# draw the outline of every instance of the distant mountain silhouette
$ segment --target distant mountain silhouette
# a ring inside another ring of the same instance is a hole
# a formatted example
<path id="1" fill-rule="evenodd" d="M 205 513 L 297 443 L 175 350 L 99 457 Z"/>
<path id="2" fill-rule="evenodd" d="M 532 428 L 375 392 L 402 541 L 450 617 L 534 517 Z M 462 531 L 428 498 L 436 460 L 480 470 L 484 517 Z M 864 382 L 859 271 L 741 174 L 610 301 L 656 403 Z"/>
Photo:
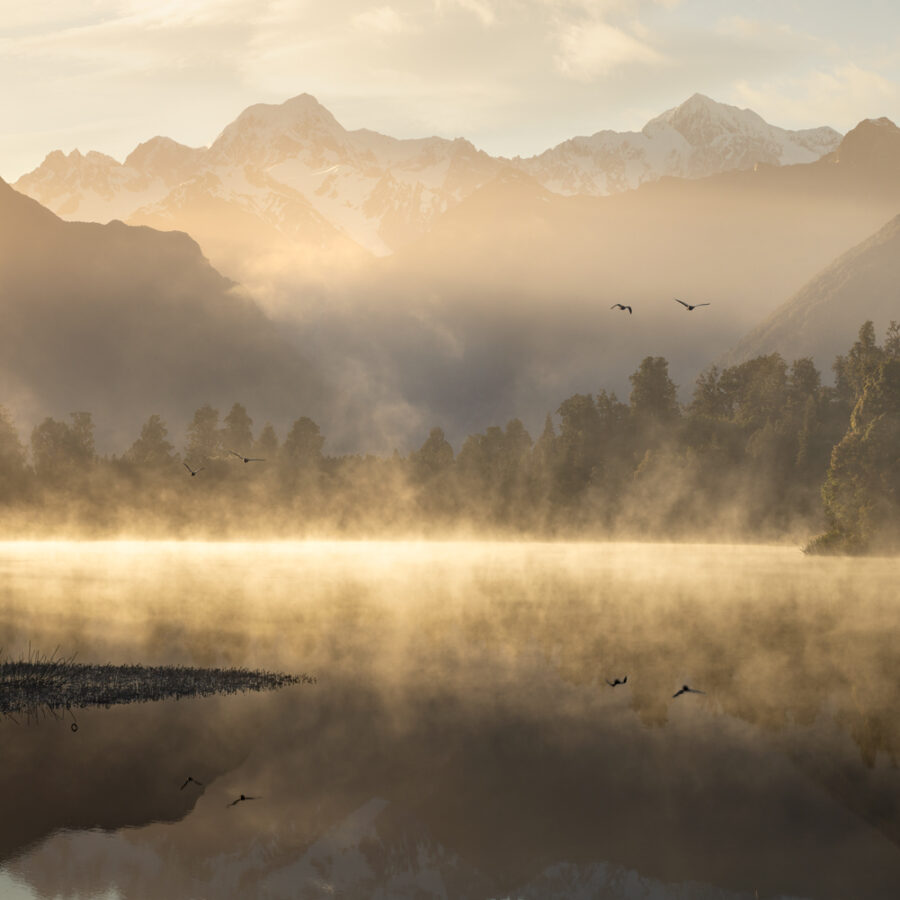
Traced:
<path id="1" fill-rule="evenodd" d="M 101 443 L 105 426 L 125 429 L 117 435 L 120 443 L 136 434 L 149 409 L 157 411 L 178 431 L 203 401 L 226 405 L 239 398 L 273 420 L 312 410 L 321 390 L 308 364 L 245 292 L 213 269 L 190 237 L 178 232 L 164 233 L 115 221 L 107 225 L 66 222 L 0 180 L 0 304 L 5 318 L 0 334 L 0 394 L 5 404 L 26 415 L 65 415 L 80 408 L 95 412 Z"/>
<path id="2" fill-rule="evenodd" d="M 844 254 L 818 274 L 763 322 L 742 339 L 723 359 L 726 364 L 738 363 L 761 354 L 778 352 L 788 360 L 810 355 L 827 374 L 836 354 L 846 352 L 862 323 L 870 319 L 874 322 L 879 340 L 891 319 L 900 321 L 900 214 L 871 237 Z"/>
<path id="3" fill-rule="evenodd" d="M 438 217 L 507 169 L 522 170 L 555 194 L 600 196 L 630 189 L 663 176 L 699 177 L 763 163 L 776 165 L 813 161 L 836 147 L 841 135 L 827 127 L 794 132 L 771 126 L 754 112 L 722 104 L 699 94 L 648 122 L 641 132 L 600 131 L 589 137 L 576 137 L 529 159 L 493 158 L 465 140 L 434 137 L 401 140 L 366 129 L 348 131 L 310 94 L 302 94 L 277 105 L 257 104 L 243 111 L 208 148 L 189 148 L 159 136 L 139 146 L 123 163 L 96 152 L 50 153 L 41 166 L 20 178 L 14 186 L 66 217 L 108 222 L 110 218 L 191 232 L 217 264 L 228 259 L 234 247 L 294 256 L 299 262 L 358 261 L 360 254 L 387 255 L 426 233 Z"/>
<path id="4" fill-rule="evenodd" d="M 697 179 L 666 178 L 611 197 L 561 197 L 546 190 L 538 180 L 518 173 L 491 180 L 437 220 L 428 235 L 396 255 L 395 268 L 441 274 L 458 281 L 460 272 L 475 273 L 489 285 L 504 284 L 513 292 L 519 287 L 530 296 L 547 292 L 553 297 L 601 292 L 599 299 L 630 304 L 681 295 L 725 302 L 724 313 L 746 330 L 839 254 L 874 232 L 900 210 L 900 129 L 885 119 L 864 121 L 846 136 L 835 151 L 815 163 L 759 167 Z"/>

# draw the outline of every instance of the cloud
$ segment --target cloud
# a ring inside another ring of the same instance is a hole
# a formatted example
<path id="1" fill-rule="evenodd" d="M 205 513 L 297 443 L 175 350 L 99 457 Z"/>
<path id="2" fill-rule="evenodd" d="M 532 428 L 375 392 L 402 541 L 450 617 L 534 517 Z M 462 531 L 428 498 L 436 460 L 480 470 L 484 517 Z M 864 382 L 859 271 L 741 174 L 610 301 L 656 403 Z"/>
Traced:
<path id="1" fill-rule="evenodd" d="M 697 91 L 725 100 L 741 99 L 736 84 L 761 93 L 784 85 L 792 99 L 805 72 L 833 73 L 850 65 L 890 80 L 899 66 L 882 45 L 900 15 L 886 12 L 881 29 L 835 14 L 814 17 L 789 8 L 756 20 L 733 0 L 723 0 L 710 16 L 679 0 L 353 0 L 317 4 L 290 0 L 85 0 L 77 4 L 48 0 L 48 4 L 15 7 L 0 26 L 0 80 L 19 86 L 0 99 L 0 110 L 6 129 L 0 173 L 13 178 L 35 165 L 82 121 L 118 121 L 118 133 L 85 130 L 79 144 L 120 157 L 157 132 L 189 144 L 206 144 L 243 108 L 257 102 L 280 102 L 303 91 L 313 93 L 347 127 L 368 127 L 399 136 L 463 135 L 491 153 L 529 155 L 570 137 L 604 128 L 631 129 Z M 806 94 L 811 102 L 805 122 L 822 124 L 836 97 Z M 885 95 L 876 78 L 871 99 L 858 92 L 868 110 Z M 834 75 L 864 93 L 864 79 Z M 770 98 L 760 113 L 781 108 Z M 10 142 L 9 134 L 28 136 L 27 140 Z"/>
<path id="2" fill-rule="evenodd" d="M 375 32 L 386 35 L 406 33 L 417 30 L 391 6 L 382 6 L 369 9 L 353 17 L 352 22 L 354 26 L 365 31 Z"/>
<path id="3" fill-rule="evenodd" d="M 896 117 L 900 107 L 900 85 L 895 81 L 877 72 L 863 68 L 853 63 L 843 63 L 829 69 L 815 68 L 800 76 L 755 82 L 738 81 L 734 89 L 737 97 L 769 120 L 790 123 L 794 126 L 818 126 L 826 122 L 842 130 L 848 130 L 864 118 L 874 118 L 886 115 Z"/>
<path id="4" fill-rule="evenodd" d="M 558 37 L 559 51 L 556 60 L 559 70 L 568 77 L 580 80 L 587 80 L 606 75 L 618 67 L 633 63 L 658 64 L 665 58 L 647 43 L 621 29 L 598 20 L 582 25 L 571 25 L 563 28 Z"/>
<path id="5" fill-rule="evenodd" d="M 474 15 L 481 23 L 485 27 L 489 27 L 495 24 L 497 17 L 494 9 L 491 3 L 486 0 L 436 0 L 435 5 L 436 10 L 441 11 L 446 4 L 456 6 Z"/>

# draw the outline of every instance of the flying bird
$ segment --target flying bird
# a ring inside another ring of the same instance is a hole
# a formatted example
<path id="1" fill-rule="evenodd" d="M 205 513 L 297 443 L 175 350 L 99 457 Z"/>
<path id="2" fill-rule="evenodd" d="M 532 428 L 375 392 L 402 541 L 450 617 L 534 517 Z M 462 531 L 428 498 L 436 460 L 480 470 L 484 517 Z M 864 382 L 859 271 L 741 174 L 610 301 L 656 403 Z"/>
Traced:
<path id="1" fill-rule="evenodd" d="M 201 467 L 195 470 L 187 463 L 185 461 L 183 464 L 190 473 L 191 477 L 195 477 L 199 472 L 204 470 L 205 467 Z"/>
<path id="2" fill-rule="evenodd" d="M 615 309 L 617 308 L 621 310 L 627 310 L 632 315 L 632 308 L 630 305 L 626 305 L 619 303 L 617 303 L 610 307 L 610 309 Z"/>
<path id="3" fill-rule="evenodd" d="M 686 307 L 688 311 L 691 311 L 698 307 L 712 305 L 708 302 L 691 305 L 677 298 L 672 298 L 677 302 Z"/>
<path id="4" fill-rule="evenodd" d="M 191 776 L 188 776 L 182 785 L 181 784 L 180 790 L 184 790 L 187 786 L 187 785 L 192 783 L 202 788 L 204 784 L 195 779 Z"/>
<path id="5" fill-rule="evenodd" d="M 607 683 L 612 687 L 614 687 L 618 685 L 622 685 L 626 684 L 627 680 L 627 674 L 623 679 L 616 678 L 613 682 L 606 679 Z"/>
<path id="6" fill-rule="evenodd" d="M 265 461 L 265 458 L 253 458 L 245 457 L 233 450 L 229 450 L 229 454 L 230 453 L 243 461 L 245 464 L 252 461 Z"/>
<path id="7" fill-rule="evenodd" d="M 690 692 L 691 693 L 705 694 L 705 692 L 701 690 L 694 689 L 685 684 L 673 695 L 673 699 L 679 696 L 684 693 Z"/>
<path id="8" fill-rule="evenodd" d="M 228 807 L 232 807 L 243 801 L 247 801 L 252 800 L 259 799 L 258 797 L 254 797 L 248 796 L 241 794 L 239 798 L 226 805 Z"/>

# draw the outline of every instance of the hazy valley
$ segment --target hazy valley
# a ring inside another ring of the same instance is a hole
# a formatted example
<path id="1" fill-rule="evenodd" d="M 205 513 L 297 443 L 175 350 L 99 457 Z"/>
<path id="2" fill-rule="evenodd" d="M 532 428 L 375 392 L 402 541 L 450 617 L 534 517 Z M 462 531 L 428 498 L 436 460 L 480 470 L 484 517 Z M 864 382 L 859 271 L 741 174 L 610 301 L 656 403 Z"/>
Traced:
<path id="1" fill-rule="evenodd" d="M 811 354 L 827 381 L 836 349 L 846 347 L 866 318 L 883 334 L 895 306 L 886 279 L 865 274 L 876 264 L 871 254 L 852 257 L 861 290 L 839 300 L 840 314 L 806 315 L 801 326 L 757 331 L 770 314 L 795 323 L 794 305 L 818 309 L 822 270 L 895 217 L 900 199 L 900 131 L 887 120 L 865 121 L 843 138 L 829 128 L 787 133 L 754 115 L 698 96 L 654 119 L 640 132 L 576 138 L 530 159 L 492 158 L 462 139 L 397 140 L 373 131 L 347 131 L 308 94 L 276 106 L 254 105 L 230 124 L 208 148 L 188 148 L 164 137 L 145 142 L 122 163 L 95 153 L 49 154 L 43 165 L 14 184 L 66 219 L 121 220 L 188 232 L 219 272 L 243 286 L 222 288 L 257 323 L 237 336 L 224 321 L 213 324 L 204 289 L 186 294 L 179 269 L 129 285 L 133 263 L 124 255 L 113 283 L 104 273 L 94 294 L 79 302 L 78 329 L 54 351 L 61 332 L 45 315 L 20 314 L 34 350 L 29 361 L 11 351 L 4 366 L 8 406 L 27 429 L 43 414 L 83 408 L 95 411 L 102 447 L 120 446 L 153 406 L 178 432 L 201 403 L 244 402 L 284 432 L 299 413 L 320 421 L 334 451 L 412 449 L 438 423 L 456 445 L 474 431 L 517 415 L 533 433 L 571 392 L 629 391 L 628 376 L 645 356 L 664 356 L 684 401 L 697 374 L 712 362 L 779 350 L 788 359 Z M 54 236 L 76 231 L 102 255 L 109 231 L 44 220 L 47 236 L 32 232 L 24 255 L 10 242 L 6 304 L 16 307 L 15 283 L 70 307 L 97 275 L 82 252 L 61 270 Z M 66 348 L 89 348 L 98 375 L 66 376 Z M 19 269 L 30 258 L 33 271 L 56 272 L 52 290 Z M 672 297 L 713 304 L 687 319 Z M 4 219 L 13 233 L 18 209 L 7 192 Z M 608 307 L 620 301 L 635 309 L 625 320 Z M 151 246 L 153 232 L 144 231 L 130 244 Z M 131 342 L 129 368 L 114 362 Z"/>

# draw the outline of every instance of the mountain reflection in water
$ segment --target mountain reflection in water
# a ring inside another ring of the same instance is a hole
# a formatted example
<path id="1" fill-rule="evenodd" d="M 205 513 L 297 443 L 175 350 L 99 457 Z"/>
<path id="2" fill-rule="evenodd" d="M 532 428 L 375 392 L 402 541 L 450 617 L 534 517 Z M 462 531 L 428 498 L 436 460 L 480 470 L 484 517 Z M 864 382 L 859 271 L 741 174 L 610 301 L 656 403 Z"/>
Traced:
<path id="1" fill-rule="evenodd" d="M 78 656 L 159 665 L 237 666 L 318 673 L 316 690 L 288 687 L 279 692 L 83 711 L 77 735 L 53 719 L 29 726 L 0 721 L 1 848 L 6 872 L 41 897 L 90 895 L 115 889 L 123 897 L 632 897 L 888 897 L 900 894 L 900 780 L 895 762 L 900 740 L 896 561 L 808 559 L 795 550 L 763 547 L 658 545 L 308 543 L 251 545 L 110 545 L 0 545 L 0 647 L 57 646 Z M 685 682 L 708 693 L 671 696 Z M 605 679 L 628 673 L 628 685 L 609 688 Z M 189 773 L 206 786 L 179 790 Z M 226 808 L 241 793 L 261 799 Z"/>

